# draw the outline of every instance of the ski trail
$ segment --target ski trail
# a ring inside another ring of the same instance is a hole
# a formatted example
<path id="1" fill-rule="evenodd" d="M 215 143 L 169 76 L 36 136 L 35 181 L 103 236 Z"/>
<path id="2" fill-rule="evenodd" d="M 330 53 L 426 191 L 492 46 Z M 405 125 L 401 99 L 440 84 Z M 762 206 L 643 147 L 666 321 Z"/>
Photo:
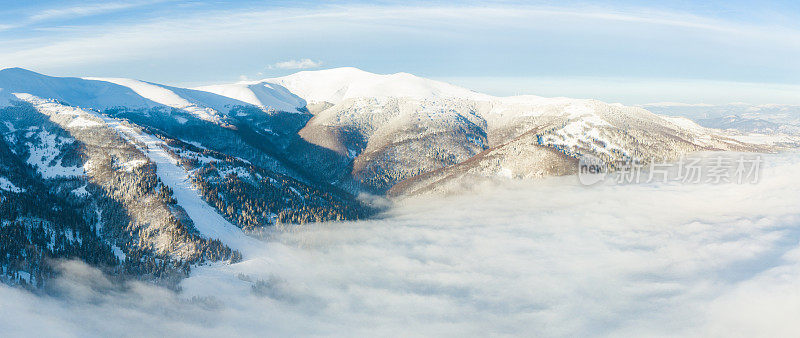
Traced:
<path id="1" fill-rule="evenodd" d="M 177 164 L 176 160 L 169 155 L 161 146 L 164 142 L 154 136 L 139 132 L 122 124 L 119 120 L 100 114 L 95 114 L 107 124 L 118 132 L 124 138 L 132 137 L 145 145 L 147 149 L 141 149 L 157 166 L 157 174 L 161 181 L 173 190 L 173 196 L 181 207 L 183 207 L 194 223 L 195 228 L 205 237 L 218 239 L 231 248 L 240 251 L 245 257 L 259 246 L 257 240 L 244 234 L 242 230 L 228 221 L 202 199 L 198 190 L 192 185 L 187 172 Z"/>

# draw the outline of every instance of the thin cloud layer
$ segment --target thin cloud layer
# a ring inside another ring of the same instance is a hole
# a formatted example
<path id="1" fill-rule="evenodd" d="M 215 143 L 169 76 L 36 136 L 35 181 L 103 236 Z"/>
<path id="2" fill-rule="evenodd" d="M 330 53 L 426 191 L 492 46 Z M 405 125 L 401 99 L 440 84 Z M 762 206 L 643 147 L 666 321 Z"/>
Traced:
<path id="1" fill-rule="evenodd" d="M 285 69 L 294 70 L 316 68 L 322 66 L 322 62 L 304 58 L 305 59 L 293 60 L 295 59 L 276 63 L 267 67 L 270 69 Z"/>
<path id="2" fill-rule="evenodd" d="M 72 6 L 46 9 L 29 16 L 28 20 L 33 22 L 57 19 L 75 19 L 87 16 L 104 14 L 153 3 L 155 1 L 148 1 L 146 2 L 140 1 L 138 2 L 112 2 L 88 4 L 83 4 Z"/>
<path id="3" fill-rule="evenodd" d="M 403 201 L 379 220 L 291 227 L 269 233 L 261 252 L 236 265 L 211 265 L 195 269 L 192 276 L 181 284 L 181 294 L 137 282 L 116 286 L 90 268 L 75 262 L 63 264 L 64 277 L 55 283 L 55 296 L 39 297 L 4 286 L 0 290 L 0 327 L 9 327 L 11 334 L 51 333 L 55 335 L 79 335 L 85 331 L 102 335 L 300 335 L 413 335 L 452 336 L 477 335 L 613 336 L 738 335 L 759 334 L 793 336 L 800 334 L 794 322 L 800 314 L 800 210 L 799 153 L 767 157 L 761 182 L 751 185 L 682 185 L 666 184 L 581 187 L 573 177 L 478 187 L 466 195 Z"/>
<path id="4" fill-rule="evenodd" d="M 430 78 L 481 77 L 472 88 L 498 95 L 511 95 L 523 88 L 524 94 L 586 97 L 586 90 L 571 90 L 569 85 L 561 85 L 556 92 L 537 92 L 541 87 L 504 85 L 508 78 L 589 77 L 605 79 L 590 86 L 616 95 L 590 93 L 588 97 L 615 101 L 634 85 L 619 84 L 614 78 L 655 82 L 682 79 L 737 83 L 741 82 L 796 86 L 800 69 L 794 60 L 800 53 L 800 32 L 795 25 L 708 15 L 655 8 L 605 5 L 587 6 L 535 6 L 512 3 L 496 3 L 487 5 L 403 3 L 275 6 L 264 5 L 216 6 L 195 3 L 174 7 L 164 4 L 116 10 L 121 4 L 42 9 L 43 15 L 62 16 L 110 12 L 66 25 L 56 20 L 43 20 L 36 29 L 0 31 L 0 67 L 24 67 L 52 75 L 133 77 L 160 83 L 183 84 L 217 83 L 244 74 L 252 78 L 265 68 L 265 61 L 291 60 L 276 66 L 269 76 L 285 75 L 282 68 L 300 69 L 314 65 L 316 59 L 324 59 L 326 67 L 353 66 L 380 73 L 408 72 Z M 652 89 L 633 98 L 624 98 L 626 103 L 645 103 L 641 95 L 675 101 L 705 102 L 704 97 L 727 91 L 705 86 L 669 86 Z M 769 103 L 774 97 L 755 97 L 754 103 Z M 312 60 L 292 60 L 298 56 L 313 56 Z M 723 102 L 731 102 L 738 92 L 729 94 Z"/>

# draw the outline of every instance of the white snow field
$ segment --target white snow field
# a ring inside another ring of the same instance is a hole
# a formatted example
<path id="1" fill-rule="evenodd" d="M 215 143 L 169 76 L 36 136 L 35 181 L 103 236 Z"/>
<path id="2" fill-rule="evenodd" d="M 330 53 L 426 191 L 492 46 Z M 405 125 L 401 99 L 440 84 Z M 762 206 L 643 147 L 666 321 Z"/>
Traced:
<path id="1" fill-rule="evenodd" d="M 689 185 L 669 184 L 579 186 L 574 177 L 551 178 L 534 183 L 480 187 L 472 194 L 439 199 L 411 199 L 389 211 L 383 219 L 358 222 L 319 224 L 279 229 L 260 245 L 262 251 L 235 265 L 197 267 L 178 293 L 134 282 L 127 292 L 108 293 L 95 286 L 106 283 L 100 273 L 76 262 L 64 266 L 65 299 L 37 297 L 8 287 L 0 287 L 0 296 L 15 308 L 0 310 L 0 326 L 10 327 L 9 335 L 39 332 L 42 327 L 62 335 L 116 335 L 136 332 L 141 335 L 242 336 L 615 336 L 798 336 L 800 330 L 795 323 L 800 311 L 800 181 L 800 153 L 768 156 L 758 184 Z"/>
<path id="2" fill-rule="evenodd" d="M 487 99 L 491 96 L 475 92 L 468 89 L 442 82 L 423 78 L 408 73 L 382 74 L 375 74 L 351 67 L 342 67 L 318 71 L 303 71 L 283 77 L 252 81 L 196 87 L 195 89 L 217 94 L 258 106 L 272 108 L 291 112 L 304 106 L 306 102 L 313 103 L 322 102 L 339 103 L 347 99 L 368 97 L 373 98 L 399 97 L 420 99 L 437 97 L 438 98 Z"/>
<path id="3" fill-rule="evenodd" d="M 90 77 L 85 79 L 89 80 L 104 81 L 127 87 L 134 91 L 137 94 L 145 98 L 160 104 L 170 107 L 183 110 L 190 113 L 203 120 L 210 121 L 217 121 L 220 113 L 210 108 L 202 108 L 162 86 L 131 79 L 121 78 L 94 78 Z"/>
<path id="4" fill-rule="evenodd" d="M 382 98 L 392 97 L 427 98 L 431 97 L 477 99 L 491 97 L 461 87 L 438 81 L 423 78 L 407 73 L 398 73 L 385 75 L 372 73 L 351 67 L 342 67 L 318 71 L 302 71 L 283 77 L 267 79 L 262 82 L 279 84 L 309 102 L 323 102 L 338 103 L 346 99 L 364 97 Z"/>
<path id="5" fill-rule="evenodd" d="M 382 74 L 375 74 L 351 67 L 343 67 L 317 71 L 302 71 L 288 76 L 254 81 L 244 81 L 239 83 L 205 86 L 194 88 L 263 107 L 273 107 L 278 110 L 293 111 L 304 106 L 306 102 L 312 103 L 321 102 L 338 103 L 346 99 L 368 97 L 374 98 L 401 97 L 422 99 L 434 97 L 451 98 L 455 97 L 472 99 L 489 98 L 490 96 L 446 83 L 423 78 L 408 73 Z"/>
<path id="6" fill-rule="evenodd" d="M 305 107 L 306 101 L 297 96 L 282 86 L 271 83 L 246 81 L 232 84 L 226 84 L 205 86 L 194 88 L 197 90 L 209 92 L 267 109 L 290 112 L 295 112 L 297 109 Z"/>
<path id="7" fill-rule="evenodd" d="M 0 105 L 10 104 L 14 97 L 21 94 L 60 101 L 72 106 L 100 110 L 117 107 L 138 108 L 168 107 L 184 111 L 206 121 L 217 122 L 234 106 L 246 105 L 249 103 L 204 91 L 173 87 L 125 78 L 102 78 L 94 77 L 78 78 L 52 77 L 17 68 L 0 69 Z"/>

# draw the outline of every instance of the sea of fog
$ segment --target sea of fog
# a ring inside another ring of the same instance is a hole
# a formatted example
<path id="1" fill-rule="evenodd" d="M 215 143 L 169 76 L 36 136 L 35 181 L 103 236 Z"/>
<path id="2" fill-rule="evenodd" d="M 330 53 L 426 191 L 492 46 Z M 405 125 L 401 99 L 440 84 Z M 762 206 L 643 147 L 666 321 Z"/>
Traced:
<path id="1" fill-rule="evenodd" d="M 0 287 L 0 326 L 8 336 L 156 335 L 332 336 L 484 336 L 488 335 L 563 336 L 798 336 L 800 312 L 800 154 L 768 155 L 758 184 L 660 184 L 580 186 L 575 177 L 486 185 L 460 196 L 418 198 L 399 202 L 378 220 L 285 227 L 271 233 L 241 264 L 196 267 L 177 293 L 151 285 L 131 282 L 119 288 L 97 271 L 77 262 L 63 262 L 64 276 L 55 282 L 61 296 L 38 296 L 6 286 Z"/>

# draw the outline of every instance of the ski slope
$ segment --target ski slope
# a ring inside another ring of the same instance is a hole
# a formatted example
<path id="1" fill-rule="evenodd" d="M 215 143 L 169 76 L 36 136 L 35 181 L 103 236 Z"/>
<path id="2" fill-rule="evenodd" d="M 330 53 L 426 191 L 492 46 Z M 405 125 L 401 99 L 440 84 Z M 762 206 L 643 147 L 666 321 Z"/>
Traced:
<path id="1" fill-rule="evenodd" d="M 187 172 L 177 164 L 176 160 L 166 153 L 162 147 L 163 141 L 151 135 L 139 132 L 134 129 L 124 125 L 119 120 L 98 114 L 100 118 L 122 136 L 128 138 L 132 137 L 145 145 L 147 149 L 141 149 L 157 166 L 157 174 L 164 184 L 173 189 L 173 196 L 181 207 L 183 207 L 194 223 L 195 228 L 205 237 L 218 239 L 231 248 L 239 251 L 245 256 L 253 251 L 257 245 L 257 241 L 243 233 L 241 229 L 230 223 L 202 199 L 198 191 L 192 185 Z"/>

